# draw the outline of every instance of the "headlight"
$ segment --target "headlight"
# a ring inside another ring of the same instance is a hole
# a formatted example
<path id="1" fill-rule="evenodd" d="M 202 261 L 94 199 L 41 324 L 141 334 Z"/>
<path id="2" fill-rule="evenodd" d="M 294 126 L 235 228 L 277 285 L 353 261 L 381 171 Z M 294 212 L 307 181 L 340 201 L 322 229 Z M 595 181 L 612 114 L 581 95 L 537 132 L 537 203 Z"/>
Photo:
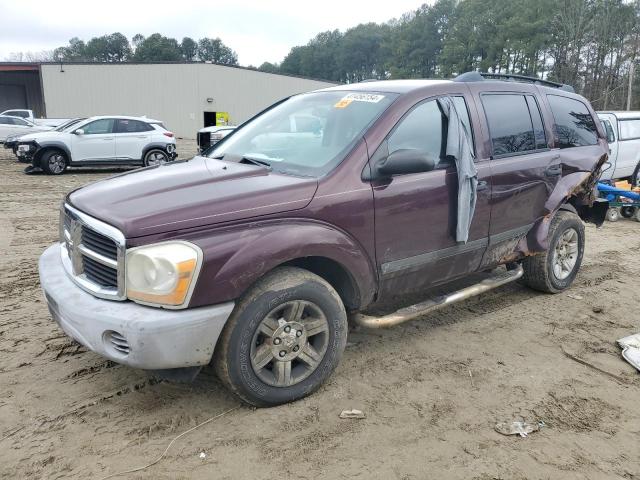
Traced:
<path id="1" fill-rule="evenodd" d="M 126 281 L 127 297 L 131 300 L 146 304 L 178 308 L 186 306 L 195 285 L 201 265 L 203 256 L 200 248 L 191 243 L 183 241 L 174 241 L 153 245 L 134 248 L 126 252 Z"/>
<path id="2" fill-rule="evenodd" d="M 23 152 L 28 152 L 30 149 L 30 145 L 24 144 L 22 144 L 18 146 L 18 151 Z"/>

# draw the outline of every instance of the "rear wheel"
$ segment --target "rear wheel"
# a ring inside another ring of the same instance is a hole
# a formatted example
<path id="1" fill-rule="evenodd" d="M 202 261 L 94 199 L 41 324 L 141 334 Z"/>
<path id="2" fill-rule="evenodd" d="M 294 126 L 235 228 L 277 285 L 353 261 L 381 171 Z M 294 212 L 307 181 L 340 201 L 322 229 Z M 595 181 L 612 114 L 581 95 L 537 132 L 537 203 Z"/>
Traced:
<path id="1" fill-rule="evenodd" d="M 45 151 L 41 156 L 40 161 L 40 165 L 42 169 L 46 173 L 50 175 L 58 175 L 63 173 L 66 169 L 68 165 L 68 160 L 64 152 L 57 150 L 51 150 L 49 151 Z"/>
<path id="2" fill-rule="evenodd" d="M 164 150 L 158 149 L 153 149 L 145 154 L 144 161 L 144 166 L 155 166 L 163 164 L 169 162 L 169 155 Z"/>
<path id="3" fill-rule="evenodd" d="M 316 390 L 329 376 L 338 364 L 346 345 L 347 331 L 347 321 L 345 309 L 336 291 L 322 278 L 305 270 L 292 267 L 283 267 L 275 270 L 257 283 L 238 303 L 222 334 L 214 356 L 214 366 L 221 381 L 244 401 L 255 406 L 273 406 L 303 398 Z"/>
<path id="4" fill-rule="evenodd" d="M 621 218 L 621 214 L 619 209 L 614 207 L 612 207 L 607 210 L 606 217 L 606 219 L 611 222 L 615 222 L 619 220 Z"/>
<path id="5" fill-rule="evenodd" d="M 552 220 L 548 232 L 549 247 L 545 253 L 525 258 L 523 262 L 524 274 L 523 278 L 526 284 L 534 289 L 550 293 L 558 293 L 569 287 L 574 280 L 580 267 L 583 256 L 585 239 L 583 223 L 576 214 L 566 211 L 558 211 Z"/>

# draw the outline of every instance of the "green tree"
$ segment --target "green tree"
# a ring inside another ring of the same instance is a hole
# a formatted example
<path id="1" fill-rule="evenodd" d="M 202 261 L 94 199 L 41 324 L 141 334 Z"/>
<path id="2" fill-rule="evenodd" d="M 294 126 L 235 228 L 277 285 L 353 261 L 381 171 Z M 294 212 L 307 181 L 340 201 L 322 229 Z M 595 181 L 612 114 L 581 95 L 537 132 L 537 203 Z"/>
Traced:
<path id="1" fill-rule="evenodd" d="M 198 43 L 198 58 L 202 61 L 210 61 L 216 63 L 230 65 L 238 65 L 237 53 L 223 43 L 220 38 L 201 38 Z"/>
<path id="2" fill-rule="evenodd" d="M 129 60 L 132 55 L 132 50 L 126 37 L 120 33 L 114 33 L 112 34 L 93 38 L 87 43 L 84 51 L 86 59 L 90 61 L 103 62 L 120 62 Z"/>
<path id="3" fill-rule="evenodd" d="M 176 39 L 165 37 L 158 33 L 155 33 L 144 39 L 137 47 L 133 57 L 135 61 L 142 62 L 167 61 L 178 61 L 182 59 L 182 53 L 179 45 Z"/>
<path id="4" fill-rule="evenodd" d="M 258 70 L 269 73 L 280 73 L 280 68 L 278 64 L 276 62 L 276 64 L 268 62 L 263 62 L 258 68 Z"/>
<path id="5" fill-rule="evenodd" d="M 63 46 L 55 49 L 53 55 L 54 59 L 57 61 L 81 61 L 86 60 L 86 52 L 85 54 L 86 47 L 85 42 L 76 37 L 74 37 L 69 40 L 68 46 Z"/>
<path id="6" fill-rule="evenodd" d="M 198 50 L 198 45 L 196 41 L 189 37 L 184 37 L 180 45 L 181 54 L 183 59 L 187 61 L 192 61 L 197 58 Z"/>

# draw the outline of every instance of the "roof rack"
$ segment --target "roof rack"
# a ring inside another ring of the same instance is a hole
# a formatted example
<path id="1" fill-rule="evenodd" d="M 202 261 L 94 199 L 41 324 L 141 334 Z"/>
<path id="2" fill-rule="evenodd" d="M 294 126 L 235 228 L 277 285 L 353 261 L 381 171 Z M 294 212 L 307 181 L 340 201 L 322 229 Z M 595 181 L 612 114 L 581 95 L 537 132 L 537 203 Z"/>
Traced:
<path id="1" fill-rule="evenodd" d="M 500 80 L 516 82 L 533 83 L 533 84 L 557 88 L 564 91 L 575 93 L 574 89 L 572 86 L 528 76 L 516 74 L 506 74 L 470 71 L 462 74 L 453 79 L 453 81 L 460 82 L 477 82 L 487 80 Z"/>

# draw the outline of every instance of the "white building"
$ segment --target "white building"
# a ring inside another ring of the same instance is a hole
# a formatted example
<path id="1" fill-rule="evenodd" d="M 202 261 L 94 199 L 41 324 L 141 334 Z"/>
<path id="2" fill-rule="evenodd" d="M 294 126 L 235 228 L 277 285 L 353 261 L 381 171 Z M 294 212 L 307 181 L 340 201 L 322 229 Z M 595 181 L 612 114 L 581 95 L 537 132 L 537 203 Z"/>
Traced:
<path id="1" fill-rule="evenodd" d="M 287 96 L 333 85 L 329 82 L 261 72 L 251 69 L 204 63 L 113 63 L 42 63 L 36 64 L 14 63 L 0 63 L 0 111 L 16 108 L 31 108 L 39 116 L 56 118 L 85 117 L 97 115 L 121 115 L 146 116 L 160 120 L 179 137 L 195 138 L 197 130 L 205 126 L 218 124 L 226 118 L 231 125 L 239 124 L 273 103 Z"/>

